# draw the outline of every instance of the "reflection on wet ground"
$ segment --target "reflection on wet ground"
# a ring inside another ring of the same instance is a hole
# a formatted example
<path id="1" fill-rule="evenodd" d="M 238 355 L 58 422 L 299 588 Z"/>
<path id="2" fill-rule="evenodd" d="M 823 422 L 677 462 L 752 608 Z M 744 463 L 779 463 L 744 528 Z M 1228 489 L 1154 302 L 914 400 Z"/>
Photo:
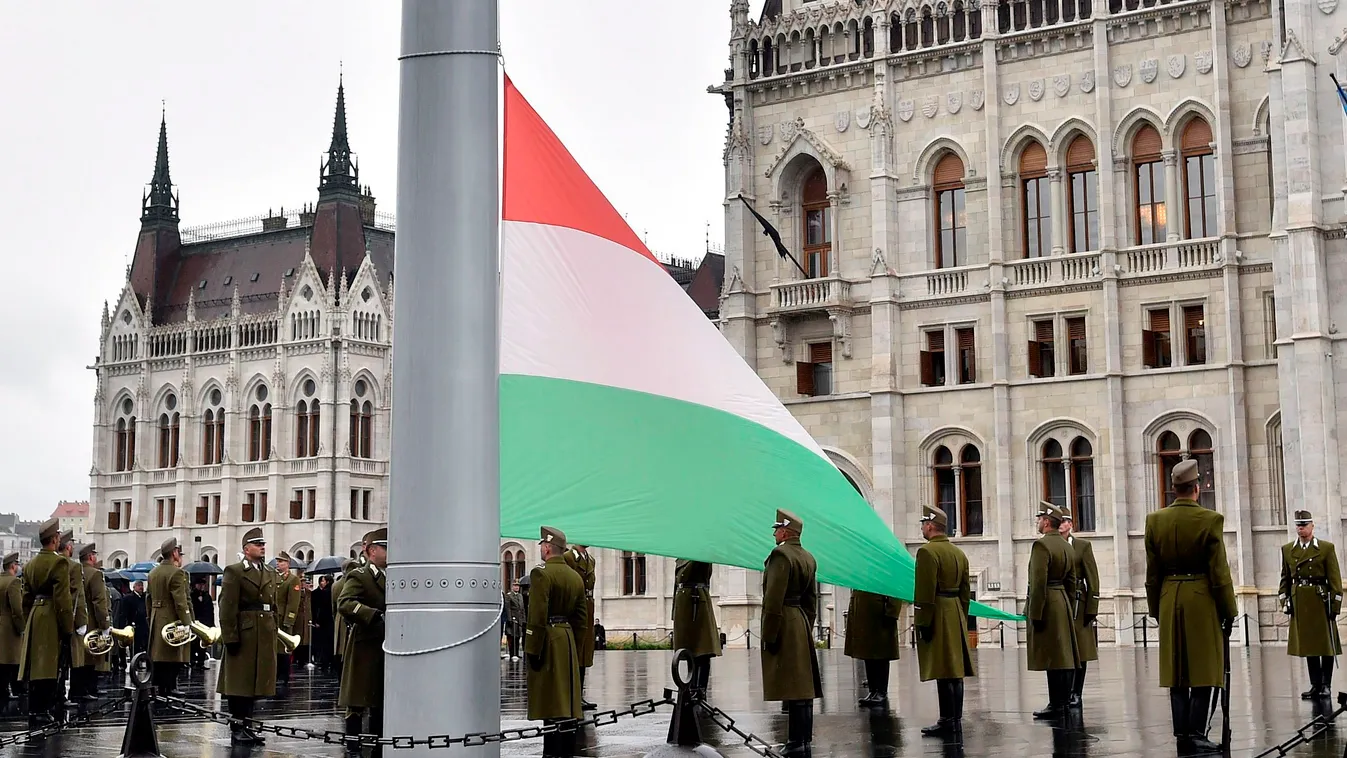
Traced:
<path id="1" fill-rule="evenodd" d="M 934 685 L 918 683 L 914 655 L 907 649 L 892 678 L 890 713 L 866 711 L 856 707 L 860 669 L 836 650 L 821 651 L 825 697 L 816 703 L 814 756 L 874 757 L 930 755 L 997 756 L 1151 756 L 1175 754 L 1166 691 L 1158 688 L 1155 650 L 1106 648 L 1089 670 L 1081 722 L 1068 729 L 1032 721 L 1031 712 L 1046 703 L 1045 676 L 1026 671 L 1023 650 L 982 649 L 976 653 L 980 676 L 967 682 L 963 750 L 920 736 L 918 729 L 937 718 Z M 1251 755 L 1294 734 L 1315 713 L 1297 694 L 1309 686 L 1302 662 L 1287 657 L 1283 647 L 1236 649 L 1232 667 L 1233 755 Z M 342 747 L 269 736 L 266 747 L 231 751 L 227 727 L 169 713 L 158 715 L 160 749 L 167 758 L 222 758 L 226 756 L 290 756 L 334 758 L 345 755 Z M 709 700 L 735 718 L 740 726 L 774 744 L 785 740 L 785 718 L 775 703 L 762 703 L 757 651 L 731 650 L 715 663 Z M 670 681 L 668 651 L 601 651 L 588 678 L 587 695 L 604 709 L 624 707 L 635 700 L 659 696 Z M 342 729 L 336 706 L 337 684 L 334 678 L 298 671 L 287 693 L 259 704 L 258 717 L 273 723 L 317 729 Z M 655 714 L 584 732 L 581 755 L 593 758 L 637 758 L 664 742 L 671 709 L 664 708 Z M 117 755 L 125 717 L 111 717 L 40 742 L 0 750 L 0 757 L 60 756 L 70 758 Z M 502 727 L 526 726 L 522 664 L 502 662 Z M 216 670 L 192 671 L 179 695 L 221 710 L 214 688 Z M 1341 756 L 1347 746 L 1347 719 L 1340 730 L 1292 751 L 1295 756 Z M 729 758 L 753 755 L 709 722 L 702 722 L 703 738 Z M 501 756 L 539 755 L 539 740 L 502 744 Z M 14 703 L 0 717 L 0 733 L 24 729 L 25 723 Z"/>

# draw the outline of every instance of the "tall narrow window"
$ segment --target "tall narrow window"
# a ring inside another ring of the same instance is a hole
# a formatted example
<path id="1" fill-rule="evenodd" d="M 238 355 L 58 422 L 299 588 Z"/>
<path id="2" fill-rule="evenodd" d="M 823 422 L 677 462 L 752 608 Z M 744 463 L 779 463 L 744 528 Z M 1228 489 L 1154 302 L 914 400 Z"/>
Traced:
<path id="1" fill-rule="evenodd" d="M 116 424 L 114 462 L 114 469 L 120 472 L 133 470 L 136 462 L 136 418 L 132 414 L 134 410 L 134 404 L 131 398 L 124 398 L 119 409 L 120 415 Z"/>
<path id="2" fill-rule="evenodd" d="M 349 517 L 354 520 L 359 518 L 360 490 L 358 489 L 350 489 Z"/>
<path id="3" fill-rule="evenodd" d="M 268 501 L 269 493 L 264 491 L 259 493 L 257 502 L 258 508 L 258 520 L 265 523 L 268 519 Z"/>
<path id="4" fill-rule="evenodd" d="M 127 464 L 128 452 L 129 448 L 128 441 L 128 428 L 127 419 L 118 419 L 116 426 L 115 439 L 114 466 L 116 472 L 128 471 L 130 467 Z"/>
<path id="5" fill-rule="evenodd" d="M 975 334 L 973 328 L 957 328 L 955 333 L 958 351 L 957 355 L 958 379 L 959 384 L 968 384 L 977 382 L 975 346 Z"/>
<path id="6" fill-rule="evenodd" d="M 1072 510 L 1075 529 L 1082 532 L 1092 532 L 1096 530 L 1096 514 L 1092 448 L 1088 440 L 1079 436 L 1071 444 L 1071 468 Z"/>
<path id="7" fill-rule="evenodd" d="M 354 457 L 359 457 L 360 443 L 360 405 L 358 400 L 352 399 L 350 405 L 349 434 L 348 446 L 350 455 Z"/>
<path id="8" fill-rule="evenodd" d="M 302 400 L 297 404 L 296 417 L 296 457 L 306 457 L 310 456 L 309 447 L 309 435 L 308 410 L 309 404 L 307 400 Z"/>
<path id="9" fill-rule="evenodd" d="M 933 175 L 933 190 L 935 194 L 935 216 L 937 232 L 935 239 L 935 268 L 946 268 L 966 265 L 968 261 L 966 232 L 967 220 L 964 182 L 964 167 L 958 156 L 948 152 L 936 165 Z"/>
<path id="10" fill-rule="evenodd" d="M 307 518 L 313 521 L 316 517 L 316 489 L 311 488 L 306 491 L 306 506 Z"/>
<path id="11" fill-rule="evenodd" d="M 1198 502 L 1207 509 L 1216 510 L 1216 497 L 1214 469 L 1214 454 L 1211 437 L 1205 430 L 1199 429 L 1191 433 L 1188 443 L 1188 455 L 1197 461 L 1200 480 Z"/>
<path id="12" fill-rule="evenodd" d="M 256 520 L 257 504 L 257 493 L 251 492 L 246 494 L 246 499 L 241 506 L 241 521 L 247 523 L 251 523 Z"/>
<path id="13" fill-rule="evenodd" d="M 1285 488 L 1285 475 L 1283 449 L 1281 417 L 1279 412 L 1269 424 L 1267 431 L 1268 443 L 1270 490 L 1270 523 L 1277 525 L 1286 525 Z"/>
<path id="14" fill-rule="evenodd" d="M 1047 157 L 1045 149 L 1037 142 L 1030 142 L 1021 153 L 1020 160 L 1021 199 L 1023 216 L 1022 241 L 1025 258 L 1044 257 L 1050 255 L 1052 246 L 1050 186 L 1047 171 Z"/>
<path id="15" fill-rule="evenodd" d="M 1149 329 L 1143 330 L 1143 363 L 1146 368 L 1166 368 L 1172 365 L 1171 331 L 1170 322 L 1170 312 L 1167 307 L 1148 311 Z"/>
<path id="16" fill-rule="evenodd" d="M 1132 144 L 1136 237 L 1138 245 L 1147 245 L 1165 242 L 1167 233 L 1167 217 L 1165 191 L 1165 171 L 1161 153 L 1162 145 L 1159 133 L 1148 124 L 1137 131 Z"/>
<path id="17" fill-rule="evenodd" d="M 1055 375 L 1056 354 L 1054 340 L 1054 321 L 1049 319 L 1032 322 L 1033 337 L 1028 344 L 1028 352 L 1029 374 L 1034 377 L 1051 377 Z"/>
<path id="18" fill-rule="evenodd" d="M 802 193 L 802 205 L 804 220 L 804 263 L 806 270 L 811 278 L 828 276 L 829 272 L 828 268 L 831 246 L 832 209 L 828 198 L 826 177 L 821 168 L 816 168 L 805 180 Z"/>
<path id="19" fill-rule="evenodd" d="M 1072 252 L 1096 251 L 1099 247 L 1098 184 L 1094 160 L 1095 154 L 1093 143 L 1086 137 L 1082 135 L 1074 138 L 1068 148 L 1066 155 L 1066 167 L 1070 188 L 1067 196 L 1068 212 L 1071 222 L 1069 229 L 1069 247 Z"/>
<path id="20" fill-rule="evenodd" d="M 630 596 L 646 595 L 646 557 L 642 554 L 628 551 L 624 551 L 622 555 L 623 579 L 623 595 Z"/>
<path id="21" fill-rule="evenodd" d="M 210 465 L 219 464 L 223 461 L 225 414 L 223 408 L 217 407 L 205 411 L 203 418 L 203 454 L 202 459 L 203 465 Z M 214 390 L 211 395 L 212 404 L 218 403 L 221 398 L 219 390 Z"/>
<path id="22" fill-rule="evenodd" d="M 797 361 L 797 388 L 800 394 L 810 396 L 820 396 L 832 394 L 833 386 L 832 342 L 823 342 L 808 344 L 809 360 L 805 362 Z"/>
<path id="23" fill-rule="evenodd" d="M 180 421 L 179 414 L 174 411 L 161 414 L 159 421 L 159 451 L 158 462 L 159 468 L 169 468 L 176 467 L 178 462 L 178 440 Z"/>
<path id="24" fill-rule="evenodd" d="M 372 450 L 371 434 L 372 430 L 372 404 L 368 401 L 361 402 L 358 398 L 351 401 L 350 412 L 350 454 L 355 457 L 364 458 L 370 458 Z"/>
<path id="25" fill-rule="evenodd" d="M 211 507 L 212 507 L 212 523 L 217 525 L 220 521 L 220 517 L 221 495 L 217 494 L 212 495 Z"/>
<path id="26" fill-rule="evenodd" d="M 1217 236 L 1217 205 L 1214 157 L 1212 149 L 1213 138 L 1210 126 L 1204 119 L 1198 117 L 1192 119 L 1183 130 L 1182 139 L 1183 177 L 1186 201 L 1185 235 L 1188 239 Z"/>
<path id="27" fill-rule="evenodd" d="M 1067 477 L 1066 470 L 1063 465 L 1063 452 L 1060 443 L 1050 438 L 1043 444 L 1041 454 L 1042 482 L 1042 498 L 1064 509 L 1068 504 Z"/>
<path id="28" fill-rule="evenodd" d="M 963 535 L 981 535 L 983 531 L 983 501 L 980 453 L 972 444 L 964 445 L 960 455 L 962 487 Z"/>
<path id="29" fill-rule="evenodd" d="M 371 505 L 372 501 L 372 490 L 367 489 L 363 491 L 362 502 L 362 519 L 367 520 L 371 520 L 372 518 L 371 513 L 372 509 Z"/>
<path id="30" fill-rule="evenodd" d="M 262 424 L 260 407 L 255 404 L 250 407 L 249 419 L 248 461 L 257 461 L 261 459 L 262 439 Z"/>
<path id="31" fill-rule="evenodd" d="M 1069 374 L 1076 375 L 1088 373 L 1088 356 L 1086 332 L 1086 323 L 1084 317 L 1074 317 L 1065 319 L 1067 333 L 1068 361 L 1068 368 Z"/>
<path id="32" fill-rule="evenodd" d="M 156 506 L 156 526 L 160 528 L 165 526 L 165 498 L 158 498 L 155 500 Z"/>
<path id="33" fill-rule="evenodd" d="M 1157 458 L 1160 502 L 1158 507 L 1164 507 L 1174 500 L 1176 496 L 1171 481 L 1171 476 L 1174 466 L 1184 459 L 1179 438 L 1172 432 L 1167 431 L 1161 435 L 1157 442 Z"/>
<path id="34" fill-rule="evenodd" d="M 172 527 L 176 525 L 176 497 L 171 497 L 167 499 L 167 526 Z"/>
<path id="35" fill-rule="evenodd" d="M 920 381 L 925 386 L 943 386 L 946 382 L 945 333 L 942 329 L 925 332 L 926 348 L 920 355 Z"/>
<path id="36" fill-rule="evenodd" d="M 949 534 L 958 534 L 959 523 L 957 480 L 954 469 L 952 454 L 948 448 L 942 445 L 935 450 L 932 461 L 932 471 L 935 490 L 934 494 L 936 506 L 947 514 Z"/>
<path id="37" fill-rule="evenodd" d="M 210 523 L 210 495 L 202 495 L 199 499 L 199 503 L 196 510 L 195 517 L 195 525 L 206 525 Z"/>
<path id="38" fill-rule="evenodd" d="M 1263 295 L 1263 322 L 1265 345 L 1265 359 L 1274 359 L 1278 357 L 1278 349 L 1276 344 L 1277 336 L 1277 326 L 1276 305 L 1274 293 L 1269 291 Z"/>
<path id="39" fill-rule="evenodd" d="M 1185 363 L 1189 365 L 1204 364 L 1207 359 L 1207 346 L 1204 311 L 1203 306 L 1202 305 L 1183 307 L 1185 346 Z"/>

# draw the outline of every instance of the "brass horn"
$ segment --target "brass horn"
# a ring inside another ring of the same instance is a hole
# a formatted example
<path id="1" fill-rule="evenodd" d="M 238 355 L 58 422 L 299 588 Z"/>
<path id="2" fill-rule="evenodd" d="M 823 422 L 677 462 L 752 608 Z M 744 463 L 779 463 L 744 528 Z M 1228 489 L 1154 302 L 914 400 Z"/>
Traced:
<path id="1" fill-rule="evenodd" d="M 165 625 L 161 630 L 161 637 L 165 643 L 173 647 L 179 647 L 190 644 L 198 638 L 190 626 L 176 622 Z"/>
<path id="2" fill-rule="evenodd" d="M 280 641 L 282 649 L 285 654 L 289 654 L 297 648 L 301 639 L 298 635 L 289 634 L 277 628 L 277 636 Z"/>
<path id="3" fill-rule="evenodd" d="M 194 620 L 190 623 L 189 627 L 199 640 L 203 647 L 209 647 L 217 643 L 221 636 L 221 630 L 217 627 L 207 627 L 204 623 Z"/>
<path id="4" fill-rule="evenodd" d="M 83 642 L 90 655 L 99 656 L 109 653 L 112 649 L 115 642 L 124 647 L 130 645 L 134 640 L 134 627 L 129 625 L 119 629 L 113 628 L 105 630 L 92 630 L 84 635 Z"/>

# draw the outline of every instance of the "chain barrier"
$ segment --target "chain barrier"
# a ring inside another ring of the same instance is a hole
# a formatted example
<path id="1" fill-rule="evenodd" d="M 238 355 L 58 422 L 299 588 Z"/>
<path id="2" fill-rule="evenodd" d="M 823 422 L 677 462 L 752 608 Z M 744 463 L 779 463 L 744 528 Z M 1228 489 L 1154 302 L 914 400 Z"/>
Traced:
<path id="1" fill-rule="evenodd" d="M 736 726 L 736 721 L 722 710 L 704 701 L 699 701 L 694 704 L 705 716 L 724 732 L 734 734 L 739 737 L 747 748 L 763 758 L 782 758 L 782 754 L 761 738 L 750 732 L 746 732 Z"/>
<path id="2" fill-rule="evenodd" d="M 655 713 L 659 707 L 671 705 L 675 702 L 670 691 L 666 690 L 663 698 L 638 701 L 623 709 L 596 712 L 588 718 L 545 725 L 506 729 L 496 733 L 472 733 L 457 737 L 450 735 L 435 735 L 422 738 L 407 736 L 383 737 L 371 734 L 347 735 L 344 731 L 318 730 L 269 724 L 253 719 L 241 719 L 191 703 L 180 698 L 158 695 L 154 696 L 154 701 L 179 711 L 189 713 L 223 725 L 240 727 L 291 739 L 320 741 L 327 744 L 367 747 L 381 746 L 396 749 L 410 749 L 415 747 L 448 748 L 457 745 L 471 747 L 539 738 L 547 734 L 568 733 L 587 726 L 601 727 L 614 724 L 622 717 L 638 717 Z"/>
<path id="3" fill-rule="evenodd" d="M 1347 711 L 1347 694 L 1340 694 L 1338 696 L 1338 707 L 1330 714 L 1317 716 L 1306 724 L 1297 729 L 1295 735 L 1280 743 L 1257 754 L 1254 758 L 1267 758 L 1271 756 L 1283 758 L 1298 746 L 1308 743 L 1324 734 L 1333 727 L 1333 721 L 1340 715 Z"/>
<path id="4" fill-rule="evenodd" d="M 123 692 L 119 697 L 110 700 L 90 710 L 86 710 L 72 718 L 67 719 L 24 731 L 0 735 L 0 748 L 32 740 L 43 739 L 53 736 L 67 729 L 77 727 L 94 719 L 109 715 L 120 710 L 130 699 L 129 692 Z"/>

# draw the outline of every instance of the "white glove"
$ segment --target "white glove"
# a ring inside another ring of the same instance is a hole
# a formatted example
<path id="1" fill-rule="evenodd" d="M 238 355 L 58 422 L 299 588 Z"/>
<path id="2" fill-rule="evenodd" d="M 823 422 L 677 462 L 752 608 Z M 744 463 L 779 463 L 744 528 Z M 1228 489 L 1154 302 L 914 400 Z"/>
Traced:
<path id="1" fill-rule="evenodd" d="M 87 626 L 82 625 L 75 630 L 75 633 L 80 636 L 83 636 L 87 630 Z"/>

